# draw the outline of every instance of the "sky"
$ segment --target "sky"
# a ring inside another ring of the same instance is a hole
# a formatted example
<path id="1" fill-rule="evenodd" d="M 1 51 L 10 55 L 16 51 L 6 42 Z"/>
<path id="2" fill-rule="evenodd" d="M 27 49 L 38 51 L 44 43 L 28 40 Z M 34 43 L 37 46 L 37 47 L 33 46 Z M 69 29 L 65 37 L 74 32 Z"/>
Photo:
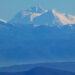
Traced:
<path id="1" fill-rule="evenodd" d="M 0 19 L 3 19 L 7 21 L 10 21 L 18 12 L 31 7 L 38 6 L 39 6 L 45 9 L 54 9 L 59 12 L 62 13 L 70 14 L 75 15 L 75 0 L 0 0 Z"/>

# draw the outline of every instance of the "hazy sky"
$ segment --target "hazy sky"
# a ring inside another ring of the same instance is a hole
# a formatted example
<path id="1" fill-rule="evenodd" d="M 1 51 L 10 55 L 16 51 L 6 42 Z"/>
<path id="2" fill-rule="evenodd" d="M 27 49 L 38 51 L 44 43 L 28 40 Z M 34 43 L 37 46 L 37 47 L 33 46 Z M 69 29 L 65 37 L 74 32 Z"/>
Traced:
<path id="1" fill-rule="evenodd" d="M 8 21 L 9 20 L 13 17 L 15 16 L 13 15 L 15 15 L 20 11 L 24 9 L 25 9 L 35 6 L 40 6 L 45 9 L 54 9 L 58 11 L 59 12 L 65 13 L 64 12 L 66 13 L 75 15 L 75 0 L 0 0 L 0 18 Z"/>

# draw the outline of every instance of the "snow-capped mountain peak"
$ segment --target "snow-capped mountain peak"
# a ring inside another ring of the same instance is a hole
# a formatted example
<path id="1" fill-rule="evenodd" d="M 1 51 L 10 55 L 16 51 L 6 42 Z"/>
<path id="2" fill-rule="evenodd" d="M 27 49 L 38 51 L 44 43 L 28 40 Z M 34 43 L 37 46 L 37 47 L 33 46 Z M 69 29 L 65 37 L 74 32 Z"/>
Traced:
<path id="1" fill-rule="evenodd" d="M 67 25 L 70 24 L 68 25 L 75 24 L 75 16 L 63 14 L 59 13 L 53 9 L 54 10 L 46 10 L 39 7 L 37 8 L 38 7 L 34 7 L 27 9 L 17 14 L 10 22 L 14 23 L 27 24 L 33 24 L 39 26 L 41 25 L 54 26 L 56 25 L 59 26 Z"/>
<path id="2" fill-rule="evenodd" d="M 41 13 L 45 11 L 45 9 L 43 9 L 40 7 L 34 7 L 24 10 L 26 12 L 37 13 Z"/>
<path id="3" fill-rule="evenodd" d="M 24 10 L 23 11 L 18 13 L 18 14 L 9 22 L 14 23 L 27 24 L 31 24 L 34 19 L 35 18 L 41 15 L 46 12 L 48 11 L 39 7 L 37 8 L 38 7 L 33 7 L 31 8 Z"/>

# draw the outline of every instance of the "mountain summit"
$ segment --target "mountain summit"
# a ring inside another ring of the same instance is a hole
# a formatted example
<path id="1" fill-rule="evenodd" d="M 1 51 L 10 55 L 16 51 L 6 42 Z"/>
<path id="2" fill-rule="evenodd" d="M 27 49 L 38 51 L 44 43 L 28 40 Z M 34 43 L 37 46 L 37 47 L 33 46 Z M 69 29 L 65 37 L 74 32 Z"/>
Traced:
<path id="1" fill-rule="evenodd" d="M 28 12 L 35 13 L 41 13 L 45 11 L 45 10 L 40 7 L 34 7 L 24 10 L 24 12 Z"/>
<path id="2" fill-rule="evenodd" d="M 45 10 L 39 7 L 37 8 L 38 7 L 33 7 L 25 10 L 23 10 L 23 11 L 18 13 L 18 14 L 9 22 L 14 23 L 18 24 L 16 23 L 21 24 L 29 24 L 33 23 L 33 21 L 36 17 L 40 16 L 45 12 L 48 10 Z"/>
<path id="3" fill-rule="evenodd" d="M 57 26 L 61 25 L 60 26 L 66 25 L 70 24 L 68 25 L 75 24 L 75 16 L 65 14 L 61 14 L 54 10 L 46 10 L 39 7 L 38 8 L 34 7 L 33 7 L 31 8 L 30 8 L 18 13 L 10 22 L 12 23 L 19 24 L 34 24 L 35 26 L 44 25 L 52 26 L 59 25 Z"/>

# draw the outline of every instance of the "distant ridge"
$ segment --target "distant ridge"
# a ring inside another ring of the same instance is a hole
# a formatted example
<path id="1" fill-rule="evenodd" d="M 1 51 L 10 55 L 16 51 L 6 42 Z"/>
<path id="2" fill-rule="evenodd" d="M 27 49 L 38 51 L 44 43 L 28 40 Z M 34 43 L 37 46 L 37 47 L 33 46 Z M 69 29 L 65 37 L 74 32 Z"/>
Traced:
<path id="1" fill-rule="evenodd" d="M 54 69 L 43 67 L 38 67 L 34 68 L 31 70 L 23 72 L 0 72 L 0 75 L 75 75 L 75 73 L 71 72 L 65 71 Z"/>
<path id="2" fill-rule="evenodd" d="M 17 72 L 28 71 L 32 69 L 33 68 L 39 67 L 43 67 L 55 69 L 66 71 L 73 72 L 75 72 L 75 62 L 54 62 L 56 63 L 52 62 L 54 63 L 44 63 L 32 64 L 28 64 L 16 65 L 8 67 L 0 67 L 0 72 Z"/>

